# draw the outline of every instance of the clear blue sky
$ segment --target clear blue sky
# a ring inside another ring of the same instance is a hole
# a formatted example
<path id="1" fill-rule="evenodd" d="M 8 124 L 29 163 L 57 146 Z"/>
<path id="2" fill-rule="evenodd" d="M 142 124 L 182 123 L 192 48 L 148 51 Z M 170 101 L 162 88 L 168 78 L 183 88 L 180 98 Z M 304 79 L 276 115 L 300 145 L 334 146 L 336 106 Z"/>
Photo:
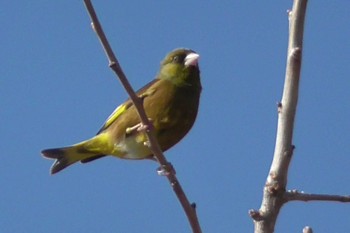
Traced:
<path id="1" fill-rule="evenodd" d="M 107 61 L 95 34 L 90 27 L 90 21 L 82 1 L 3 1 L 1 5 L 0 86 L 1 151 L 0 176 L 0 230 L 6 233 L 43 232 L 59 233 L 127 232 L 190 232 L 188 222 L 166 179 L 155 174 L 157 164 L 150 161 L 126 161 L 109 157 L 85 165 L 77 164 L 54 176 L 49 175 L 51 161 L 43 159 L 40 154 L 41 149 L 72 144 L 93 136 L 109 115 L 127 96 L 108 66 Z M 253 224 L 248 214 L 248 209 L 260 207 L 263 187 L 272 158 L 277 120 L 276 102 L 280 100 L 283 87 L 288 30 L 287 10 L 293 5 L 291 0 L 278 1 L 124 1 L 95 1 L 95 6 L 106 33 L 131 83 L 136 89 L 153 79 L 165 54 L 177 47 L 186 47 L 196 50 L 201 56 L 200 63 L 203 89 L 199 115 L 193 130 L 182 142 L 165 154 L 174 165 L 179 178 L 190 200 L 197 203 L 199 218 L 204 232 L 253 232 Z M 349 104 L 350 96 L 350 2 L 342 0 L 330 1 L 309 1 L 306 20 L 302 77 L 294 140 L 296 148 L 290 170 L 288 188 L 314 193 L 350 194 L 350 108 Z M 295 203 L 288 204 L 282 209 L 275 232 L 301 232 L 304 226 L 311 225 L 317 233 L 336 232 L 350 232 L 350 204 L 328 203 Z"/>

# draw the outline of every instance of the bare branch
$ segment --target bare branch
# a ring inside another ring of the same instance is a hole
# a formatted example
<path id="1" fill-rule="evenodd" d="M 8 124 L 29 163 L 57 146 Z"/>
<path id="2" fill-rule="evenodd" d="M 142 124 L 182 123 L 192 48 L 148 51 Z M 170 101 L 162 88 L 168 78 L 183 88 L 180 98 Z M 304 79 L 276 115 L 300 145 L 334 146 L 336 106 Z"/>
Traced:
<path id="1" fill-rule="evenodd" d="M 302 47 L 304 23 L 307 0 L 295 0 L 292 11 L 289 12 L 289 39 L 287 59 L 287 63 L 285 81 L 282 99 L 278 106 L 278 122 L 275 149 L 274 155 L 270 170 L 267 179 L 264 190 L 262 203 L 259 212 L 262 220 L 254 220 L 255 229 L 255 233 L 270 233 L 274 232 L 275 223 L 279 212 L 284 202 L 284 193 L 286 189 L 288 170 L 294 148 L 292 144 L 294 121 L 298 98 L 299 83 L 302 57 Z"/>
<path id="2" fill-rule="evenodd" d="M 284 195 L 285 201 L 306 201 L 304 202 L 311 201 L 327 201 L 346 202 L 350 202 L 350 196 L 335 195 L 319 194 L 312 194 L 296 191 L 298 190 L 288 190 Z"/>
<path id="3" fill-rule="evenodd" d="M 143 107 L 142 99 L 137 96 L 134 91 L 127 79 L 117 59 L 112 50 L 100 24 L 92 4 L 90 0 L 84 0 L 85 5 L 89 13 L 90 17 L 92 21 L 92 25 L 103 47 L 108 58 L 109 63 L 109 67 L 116 73 L 120 81 L 124 87 L 133 103 L 139 115 L 141 121 L 143 125 L 147 125 L 148 129 L 146 133 L 150 148 L 160 164 L 161 169 L 165 170 L 166 177 L 167 177 L 184 210 L 186 214 L 191 226 L 194 233 L 201 233 L 201 230 L 197 216 L 194 204 L 190 204 L 175 174 L 175 170 L 171 164 L 165 158 L 157 140 L 154 134 L 154 126 L 149 120 L 147 116 Z"/>

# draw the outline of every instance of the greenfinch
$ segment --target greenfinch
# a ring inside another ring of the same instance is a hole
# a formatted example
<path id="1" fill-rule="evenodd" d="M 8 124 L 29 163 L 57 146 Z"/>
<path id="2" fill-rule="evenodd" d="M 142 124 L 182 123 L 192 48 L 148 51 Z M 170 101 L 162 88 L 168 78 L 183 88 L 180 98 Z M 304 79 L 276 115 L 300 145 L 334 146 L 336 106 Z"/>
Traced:
<path id="1" fill-rule="evenodd" d="M 191 49 L 176 49 L 168 54 L 161 63 L 160 70 L 155 79 L 136 92 L 139 97 L 143 99 L 143 105 L 147 116 L 154 125 L 154 132 L 157 139 L 162 150 L 166 151 L 177 143 L 187 134 L 194 124 L 197 115 L 200 98 L 201 89 L 200 74 L 198 63 L 199 55 Z M 148 146 L 145 131 L 136 128 L 140 124 L 140 120 L 132 101 L 128 100 L 115 109 L 95 136 L 85 141 L 67 147 L 46 149 L 41 152 L 44 157 L 55 160 L 51 168 L 51 174 L 54 174 L 71 165 L 77 162 L 86 163 L 105 156 L 110 155 L 125 159 L 139 160 L 142 159 L 154 159 L 152 152 Z"/>

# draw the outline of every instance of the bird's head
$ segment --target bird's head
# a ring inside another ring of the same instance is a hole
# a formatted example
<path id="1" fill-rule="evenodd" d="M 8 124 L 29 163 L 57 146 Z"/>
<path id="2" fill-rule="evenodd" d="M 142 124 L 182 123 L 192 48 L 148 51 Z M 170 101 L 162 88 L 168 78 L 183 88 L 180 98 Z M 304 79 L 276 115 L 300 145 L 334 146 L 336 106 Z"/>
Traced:
<path id="1" fill-rule="evenodd" d="M 192 50 L 188 49 L 176 49 L 168 54 L 161 63 L 160 73 L 158 78 L 163 79 L 167 79 L 171 81 L 176 85 L 181 86 L 189 86 L 198 85 L 200 88 L 200 73 L 198 64 L 199 56 L 197 53 Z"/>

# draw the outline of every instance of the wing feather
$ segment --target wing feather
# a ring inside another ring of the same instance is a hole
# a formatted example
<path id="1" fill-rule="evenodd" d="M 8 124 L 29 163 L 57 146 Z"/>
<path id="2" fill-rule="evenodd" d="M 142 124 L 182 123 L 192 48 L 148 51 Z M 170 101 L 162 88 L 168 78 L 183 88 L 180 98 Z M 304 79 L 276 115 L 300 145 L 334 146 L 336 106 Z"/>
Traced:
<path id="1" fill-rule="evenodd" d="M 116 108 L 112 113 L 107 119 L 101 128 L 97 133 L 98 134 L 105 130 L 110 126 L 123 114 L 132 106 L 132 103 L 130 99 L 128 99 L 128 100 Z M 155 84 L 160 79 L 154 79 L 136 92 L 137 95 L 141 97 L 146 97 L 143 95 L 147 95 L 147 90 L 148 92 L 151 88 L 151 86 Z"/>

